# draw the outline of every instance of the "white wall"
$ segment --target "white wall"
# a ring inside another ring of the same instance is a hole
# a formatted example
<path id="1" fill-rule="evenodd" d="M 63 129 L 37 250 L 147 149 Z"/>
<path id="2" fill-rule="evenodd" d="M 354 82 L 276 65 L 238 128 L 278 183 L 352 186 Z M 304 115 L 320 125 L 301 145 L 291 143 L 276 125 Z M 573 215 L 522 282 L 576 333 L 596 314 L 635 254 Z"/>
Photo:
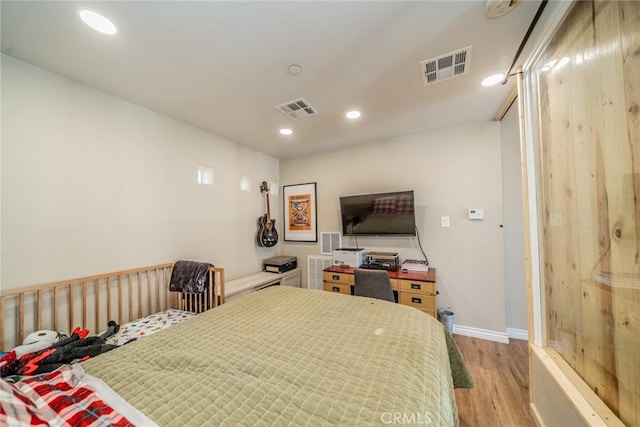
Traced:
<path id="1" fill-rule="evenodd" d="M 225 267 L 230 278 L 260 270 L 263 257 L 275 255 L 278 248 L 260 248 L 255 244 L 256 220 L 264 211 L 263 197 L 258 189 L 261 181 L 278 182 L 279 160 L 48 72 L 2 55 L 2 264 L 1 288 L 10 288 L 184 259 L 207 261 Z M 215 168 L 215 186 L 203 186 L 196 183 L 197 166 L 201 164 Z M 240 173 L 251 176 L 253 189 L 249 192 L 239 191 Z M 280 208 L 275 204 L 272 214 L 278 218 Z"/>
<path id="2" fill-rule="evenodd" d="M 280 164 L 280 184 L 285 185 L 317 181 L 318 211 L 318 231 L 339 231 L 339 196 L 346 195 L 411 189 L 415 191 L 418 226 L 424 249 L 437 273 L 440 306 L 451 306 L 455 314 L 455 325 L 505 333 L 505 304 L 503 231 L 501 227 L 503 212 L 500 125 L 496 122 L 488 122 L 387 140 L 300 158 L 282 160 Z M 401 259 L 421 257 L 415 238 L 369 238 L 359 237 L 357 243 L 363 248 L 399 252 Z M 319 244 L 283 242 L 282 254 L 297 256 L 304 268 L 302 280 L 306 282 L 306 255 L 320 252 Z M 483 208 L 486 214 L 483 221 L 467 220 L 468 208 Z M 450 216 L 451 228 L 440 228 L 440 216 Z M 353 239 L 343 239 L 343 246 L 355 246 Z"/>
<path id="3" fill-rule="evenodd" d="M 281 253 L 296 256 L 305 271 L 306 255 L 320 253 L 318 244 L 284 242 L 271 250 L 255 245 L 256 218 L 264 212 L 263 199 L 258 189 L 261 180 L 283 184 L 318 182 L 318 231 L 339 231 L 339 195 L 412 189 L 416 192 L 418 226 L 424 248 L 438 274 L 441 307 L 451 306 L 456 314 L 455 325 L 504 332 L 506 320 L 503 254 L 500 126 L 496 123 L 483 123 L 400 138 L 279 162 L 274 158 L 61 77 L 2 56 L 2 264 L 2 288 L 16 287 L 182 259 L 205 260 L 226 267 L 229 279 L 259 270 L 263 258 Z M 357 244 L 368 249 L 397 250 L 402 258 L 421 257 L 415 238 L 360 238 Z M 200 163 L 215 168 L 215 186 L 208 187 L 195 184 L 196 168 Z M 254 189 L 247 193 L 239 190 L 239 174 L 251 175 Z M 468 208 L 484 208 L 485 221 L 471 221 L 466 218 Z M 272 215 L 281 222 L 282 195 L 278 201 L 272 199 Z M 440 216 L 451 217 L 451 228 L 440 228 Z M 345 239 L 344 246 L 355 246 L 354 240 Z"/>
<path id="4" fill-rule="evenodd" d="M 505 248 L 509 248 L 505 252 L 504 266 L 505 270 L 506 302 L 506 320 L 507 328 L 523 331 L 528 331 L 527 319 L 526 282 L 525 267 L 522 180 L 518 109 L 516 100 L 500 123 L 501 128 L 504 208 L 504 226 Z"/>

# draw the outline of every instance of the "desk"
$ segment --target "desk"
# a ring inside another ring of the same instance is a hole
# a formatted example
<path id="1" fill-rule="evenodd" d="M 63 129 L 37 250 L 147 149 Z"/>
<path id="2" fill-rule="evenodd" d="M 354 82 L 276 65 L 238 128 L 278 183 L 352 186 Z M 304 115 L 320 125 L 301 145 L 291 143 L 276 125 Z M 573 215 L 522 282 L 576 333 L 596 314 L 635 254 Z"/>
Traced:
<path id="1" fill-rule="evenodd" d="M 402 272 L 401 270 L 388 272 L 393 290 L 397 293 L 397 302 L 401 304 L 411 306 L 420 309 L 436 318 L 437 302 L 436 273 L 436 268 L 429 268 L 428 272 Z M 323 287 L 325 291 L 341 293 L 348 295 L 353 295 L 354 276 L 354 268 L 350 267 L 332 266 L 323 270 Z"/>

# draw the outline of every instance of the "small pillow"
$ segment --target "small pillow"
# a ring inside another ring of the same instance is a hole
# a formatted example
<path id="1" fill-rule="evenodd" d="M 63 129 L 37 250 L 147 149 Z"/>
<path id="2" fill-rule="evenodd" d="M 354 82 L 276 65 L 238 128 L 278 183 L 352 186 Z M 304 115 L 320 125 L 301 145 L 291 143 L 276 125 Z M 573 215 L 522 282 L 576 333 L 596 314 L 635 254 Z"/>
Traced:
<path id="1" fill-rule="evenodd" d="M 399 197 L 396 203 L 396 213 L 399 214 L 410 214 L 414 212 L 414 208 L 413 199 L 409 197 Z"/>
<path id="2" fill-rule="evenodd" d="M 392 214 L 396 213 L 396 207 L 397 197 L 386 197 L 382 198 L 374 199 L 373 204 L 373 209 L 372 214 Z"/>

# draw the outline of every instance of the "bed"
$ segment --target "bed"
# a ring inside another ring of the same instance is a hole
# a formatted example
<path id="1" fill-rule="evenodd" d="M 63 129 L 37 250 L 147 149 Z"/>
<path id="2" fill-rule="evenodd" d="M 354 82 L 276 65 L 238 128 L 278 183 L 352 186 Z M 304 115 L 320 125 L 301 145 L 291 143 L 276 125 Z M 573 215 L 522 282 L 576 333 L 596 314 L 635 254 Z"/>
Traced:
<path id="1" fill-rule="evenodd" d="M 134 341 L 80 364 L 85 373 L 102 381 L 119 396 L 160 426 L 211 425 L 339 425 L 428 424 L 442 426 L 458 425 L 454 386 L 471 387 L 472 382 L 455 344 L 439 322 L 416 309 L 379 300 L 290 287 L 271 287 L 236 299 L 139 340 Z"/>

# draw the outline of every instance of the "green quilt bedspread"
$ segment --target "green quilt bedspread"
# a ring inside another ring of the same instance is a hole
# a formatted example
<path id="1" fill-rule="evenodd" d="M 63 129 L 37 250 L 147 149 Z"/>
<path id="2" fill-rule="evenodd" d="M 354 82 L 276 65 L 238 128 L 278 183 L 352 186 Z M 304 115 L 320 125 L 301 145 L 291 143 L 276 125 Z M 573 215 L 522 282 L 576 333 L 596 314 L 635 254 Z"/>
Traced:
<path id="1" fill-rule="evenodd" d="M 413 308 L 378 300 L 289 287 L 271 287 L 230 301 L 222 306 L 196 316 L 173 327 L 128 344 L 83 363 L 85 372 L 101 379 L 121 396 L 161 426 L 239 426 L 284 425 L 298 426 L 339 425 L 349 426 L 394 424 L 448 426 L 458 424 L 449 351 L 456 355 L 456 386 L 471 386 L 470 378 L 453 340 L 447 344 L 444 327 L 435 319 Z"/>

